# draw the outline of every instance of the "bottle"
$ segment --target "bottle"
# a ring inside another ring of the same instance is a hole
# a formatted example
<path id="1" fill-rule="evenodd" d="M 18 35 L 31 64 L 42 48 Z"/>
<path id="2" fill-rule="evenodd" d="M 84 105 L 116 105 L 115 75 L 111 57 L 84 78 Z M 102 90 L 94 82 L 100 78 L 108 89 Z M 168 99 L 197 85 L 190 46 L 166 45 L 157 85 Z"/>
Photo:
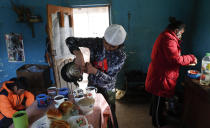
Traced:
<path id="1" fill-rule="evenodd" d="M 210 83 L 210 53 L 206 53 L 206 56 L 203 57 L 202 62 L 201 70 L 200 83 L 202 85 L 209 85 Z"/>

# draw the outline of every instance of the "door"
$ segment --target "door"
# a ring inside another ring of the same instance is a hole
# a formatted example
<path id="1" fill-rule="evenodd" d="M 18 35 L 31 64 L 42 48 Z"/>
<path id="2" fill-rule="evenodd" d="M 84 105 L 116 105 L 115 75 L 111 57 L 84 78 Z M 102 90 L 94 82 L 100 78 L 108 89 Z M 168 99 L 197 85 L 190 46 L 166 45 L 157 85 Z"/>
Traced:
<path id="1" fill-rule="evenodd" d="M 74 84 L 70 83 L 67 82 L 62 79 L 60 71 L 61 71 L 61 69 L 64 65 L 65 64 L 72 61 L 74 57 L 69 51 L 68 47 L 66 46 L 65 39 L 70 36 L 73 36 L 73 12 L 72 8 L 57 6 L 51 5 L 47 5 L 47 31 L 49 39 L 50 48 L 50 52 L 51 62 L 53 67 L 55 83 L 58 88 L 65 87 L 67 86 L 68 87 L 73 90 L 74 89 L 77 87 Z"/>

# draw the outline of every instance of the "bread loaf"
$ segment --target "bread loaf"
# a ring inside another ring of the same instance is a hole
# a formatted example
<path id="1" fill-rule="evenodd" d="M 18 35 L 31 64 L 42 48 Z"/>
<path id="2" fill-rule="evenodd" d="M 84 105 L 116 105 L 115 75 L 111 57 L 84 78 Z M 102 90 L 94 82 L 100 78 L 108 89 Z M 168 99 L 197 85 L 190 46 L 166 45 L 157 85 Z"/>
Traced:
<path id="1" fill-rule="evenodd" d="M 58 109 L 60 111 L 62 111 L 60 112 L 64 115 L 70 114 L 72 111 L 74 106 L 72 102 L 68 101 L 66 101 L 61 104 L 60 105 Z"/>
<path id="2" fill-rule="evenodd" d="M 47 117 L 50 119 L 62 119 L 62 114 L 58 109 L 52 108 L 48 110 L 47 113 Z"/>

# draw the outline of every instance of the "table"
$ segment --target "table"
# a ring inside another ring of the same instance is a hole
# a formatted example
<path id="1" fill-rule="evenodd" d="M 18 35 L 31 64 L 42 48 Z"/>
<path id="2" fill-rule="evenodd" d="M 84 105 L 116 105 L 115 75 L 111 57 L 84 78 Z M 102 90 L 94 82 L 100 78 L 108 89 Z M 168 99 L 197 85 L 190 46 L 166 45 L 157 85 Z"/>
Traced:
<path id="1" fill-rule="evenodd" d="M 88 119 L 89 124 L 92 124 L 94 128 L 106 128 L 107 126 L 108 117 L 109 118 L 113 119 L 112 118 L 111 110 L 108 104 L 102 94 L 98 93 L 97 94 L 95 100 L 94 108 L 93 109 L 93 113 L 86 115 L 87 121 Z M 37 101 L 35 101 L 30 107 L 26 109 L 27 114 L 29 119 L 29 127 L 37 120 L 44 116 L 49 108 L 53 106 L 52 105 L 46 108 L 38 108 L 37 105 Z M 14 127 L 13 124 L 9 127 L 12 128 Z"/>
<path id="2" fill-rule="evenodd" d="M 185 128 L 210 128 L 210 120 L 209 122 L 210 116 L 210 86 L 201 85 L 198 79 L 191 79 L 187 77 L 186 77 L 184 85 L 185 89 L 184 94 L 184 103 L 183 110 L 182 123 L 184 127 Z"/>

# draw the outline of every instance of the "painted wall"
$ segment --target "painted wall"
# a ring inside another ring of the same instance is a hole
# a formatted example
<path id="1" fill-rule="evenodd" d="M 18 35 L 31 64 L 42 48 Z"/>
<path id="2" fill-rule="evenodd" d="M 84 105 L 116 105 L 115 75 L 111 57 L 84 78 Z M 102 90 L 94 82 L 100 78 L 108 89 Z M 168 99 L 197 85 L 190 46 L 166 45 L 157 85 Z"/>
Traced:
<path id="1" fill-rule="evenodd" d="M 17 17 L 16 13 L 13 11 L 9 0 L 1 0 L 0 3 L 0 82 L 4 81 L 16 76 L 16 69 L 25 64 L 33 63 L 38 64 L 45 64 L 44 60 L 45 40 L 46 34 L 45 36 L 45 8 L 41 7 L 43 8 L 36 7 L 36 3 L 35 5 L 30 7 L 33 14 L 38 14 L 42 16 L 44 20 L 44 22 L 42 23 L 36 23 L 34 24 L 35 34 L 36 38 L 32 38 L 32 33 L 30 29 L 26 24 L 22 23 L 16 23 Z M 23 39 L 25 55 L 25 62 L 8 62 L 8 58 L 6 48 L 5 38 L 5 34 L 11 33 L 11 32 L 23 34 Z M 16 2 L 21 5 L 23 5 L 22 3 L 17 0 Z"/>
<path id="2" fill-rule="evenodd" d="M 150 61 L 150 56 L 153 45 L 159 33 L 163 31 L 168 24 L 168 16 L 174 16 L 178 19 L 182 20 L 188 25 L 186 26 L 191 26 L 192 13 L 194 5 L 194 1 L 190 2 L 179 0 L 172 0 L 168 1 L 162 0 L 154 1 L 156 0 L 137 0 L 134 2 L 129 2 L 126 0 L 117 1 L 112 0 L 112 6 L 113 22 L 121 24 L 127 28 L 128 34 L 128 38 L 127 42 L 126 47 L 128 53 L 128 57 L 126 65 L 126 70 L 131 69 L 135 69 L 137 68 L 145 72 L 147 72 L 148 65 Z M 184 38 L 184 42 L 183 43 L 187 42 L 189 29 L 188 29 Z M 186 51 L 189 49 L 183 49 Z"/>
<path id="3" fill-rule="evenodd" d="M 196 56 L 198 60 L 198 64 L 194 67 L 182 67 L 180 71 L 180 76 L 178 82 L 178 83 L 182 81 L 183 81 L 184 77 L 185 76 L 188 69 L 195 69 L 200 71 L 201 69 L 201 65 L 202 59 L 205 55 L 206 52 L 210 52 L 210 36 L 209 38 L 210 30 L 210 16 L 209 12 L 210 10 L 208 6 L 210 3 L 210 1 L 206 0 L 195 0 L 194 2 L 191 19 L 191 22 L 187 29 L 189 30 L 187 34 L 188 37 L 186 42 L 185 46 L 188 50 L 184 53 L 192 53 Z M 181 88 L 180 86 L 179 88 Z"/>
<path id="4" fill-rule="evenodd" d="M 208 0 L 197 0 L 197 7 L 196 12 L 197 10 L 194 20 L 193 27 L 191 35 L 192 38 L 191 43 L 191 48 L 193 52 L 198 58 L 198 62 L 199 62 L 197 66 L 196 65 L 196 69 L 200 70 L 202 58 L 205 56 L 205 53 L 210 52 L 210 12 L 210 7 L 209 9 L 210 1 Z"/>
<path id="5" fill-rule="evenodd" d="M 36 38 L 32 38 L 32 33 L 30 28 L 24 23 L 16 23 L 17 17 L 16 13 L 12 10 L 12 6 L 11 5 L 10 0 L 1 0 L 0 3 L 0 82 L 4 81 L 16 76 L 16 69 L 25 64 L 46 64 L 44 59 L 45 45 L 45 40 L 46 36 L 45 29 L 46 19 L 47 21 L 46 14 L 46 5 L 49 4 L 64 6 L 71 6 L 77 3 L 77 5 L 83 5 L 88 3 L 95 4 L 100 4 L 109 3 L 105 0 L 101 0 L 99 3 L 97 0 L 77 0 L 73 1 L 65 0 L 35 0 L 37 1 L 29 0 L 12 0 L 18 5 L 23 5 L 30 8 L 32 13 L 33 14 L 37 15 L 41 15 L 43 22 L 41 23 L 35 23 L 34 26 L 35 34 Z M 8 62 L 8 59 L 6 47 L 5 38 L 4 39 L 5 34 L 11 33 L 11 32 L 24 34 L 23 35 L 23 39 L 25 55 L 25 62 L 16 62 L 14 63 Z"/>
<path id="6" fill-rule="evenodd" d="M 168 23 L 168 16 L 174 16 L 183 21 L 187 24 L 187 29 L 184 36 L 183 47 L 183 53 L 190 53 L 194 52 L 197 56 L 203 56 L 204 52 L 209 50 L 206 46 L 209 41 L 208 35 L 210 30 L 208 29 L 209 25 L 209 10 L 207 6 L 209 5 L 209 0 L 202 0 L 201 2 L 197 0 L 191 0 L 191 2 L 180 0 L 172 0 L 168 1 L 164 0 L 131 0 L 133 1 L 125 0 L 56 0 L 36 0 L 36 4 L 33 0 L 15 0 L 17 4 L 26 6 L 31 8 L 32 13 L 41 15 L 43 19 L 43 22 L 34 24 L 36 38 L 32 38 L 31 31 L 26 24 L 16 23 L 17 17 L 15 13 L 11 8 L 10 1 L 4 0 L 0 2 L 0 77 L 0 82 L 14 76 L 17 68 L 24 64 L 33 63 L 45 64 L 44 60 L 45 40 L 46 6 L 47 3 L 57 5 L 74 7 L 78 5 L 100 5 L 104 4 L 111 3 L 111 14 L 112 23 L 122 24 L 125 28 L 128 33 L 126 44 L 127 59 L 126 63 L 124 67 L 125 70 L 138 69 L 146 72 L 150 61 L 150 56 L 153 45 L 155 40 L 160 32 L 164 30 Z M 6 48 L 4 37 L 4 34 L 12 32 L 22 33 L 24 36 L 24 43 L 26 59 L 25 63 L 8 63 Z M 200 45 L 196 42 L 200 42 L 203 44 Z"/>

